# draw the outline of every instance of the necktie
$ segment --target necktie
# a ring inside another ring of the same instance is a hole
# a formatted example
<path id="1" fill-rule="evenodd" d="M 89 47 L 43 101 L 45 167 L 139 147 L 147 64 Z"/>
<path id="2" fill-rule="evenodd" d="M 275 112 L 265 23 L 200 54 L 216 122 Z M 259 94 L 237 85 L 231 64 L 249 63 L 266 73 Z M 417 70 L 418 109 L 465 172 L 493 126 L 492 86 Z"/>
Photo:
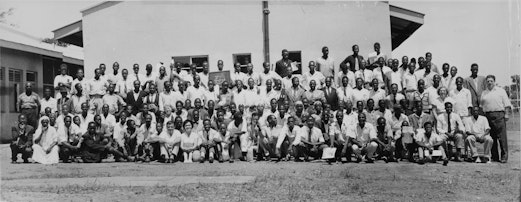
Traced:
<path id="1" fill-rule="evenodd" d="M 124 92 L 125 94 L 129 91 L 127 89 L 126 80 L 122 83 L 124 83 Z"/>
<path id="2" fill-rule="evenodd" d="M 450 115 L 452 114 L 448 113 L 447 114 L 447 119 L 448 129 L 448 133 L 449 133 L 453 132 L 451 130 L 451 126 Z"/>
<path id="3" fill-rule="evenodd" d="M 344 87 L 343 89 L 344 95 L 345 98 L 346 96 L 346 87 Z"/>

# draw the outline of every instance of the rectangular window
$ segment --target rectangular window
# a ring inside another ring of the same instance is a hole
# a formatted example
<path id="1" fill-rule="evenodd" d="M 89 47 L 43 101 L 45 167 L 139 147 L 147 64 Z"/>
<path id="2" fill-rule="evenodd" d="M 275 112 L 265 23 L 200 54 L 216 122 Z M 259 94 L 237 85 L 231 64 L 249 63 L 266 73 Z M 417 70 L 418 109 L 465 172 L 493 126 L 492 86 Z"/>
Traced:
<path id="1" fill-rule="evenodd" d="M 187 71 L 190 69 L 190 65 L 192 64 L 196 64 L 196 72 L 202 72 L 202 66 L 203 62 L 208 62 L 208 55 L 195 55 L 191 56 L 173 56 L 172 58 L 177 64 L 177 62 L 181 63 L 182 69 Z"/>
<path id="2" fill-rule="evenodd" d="M 2 67 L 0 69 L 0 81 L 4 81 L 4 73 L 5 75 L 4 71 L 6 71 L 4 69 L 6 68 Z"/>
<path id="3" fill-rule="evenodd" d="M 33 88 L 35 92 L 38 92 L 38 72 L 28 71 L 26 71 L 25 76 L 25 82 L 29 83 L 33 83 Z"/>
<path id="4" fill-rule="evenodd" d="M 246 73 L 247 73 L 247 64 L 250 63 L 251 63 L 251 53 L 240 53 L 238 54 L 234 54 L 232 55 L 233 57 L 234 64 L 233 64 L 235 67 L 235 63 L 240 63 L 241 71 L 241 72 Z"/>
<path id="5" fill-rule="evenodd" d="M 297 68 L 298 69 L 294 69 L 293 72 L 295 74 L 302 74 L 302 64 L 301 55 L 301 51 L 288 51 L 289 53 L 289 59 L 296 64 Z"/>
<path id="6" fill-rule="evenodd" d="M 18 69 L 14 69 L 10 68 L 8 72 L 8 76 L 9 86 L 8 92 L 12 92 L 8 94 L 10 95 L 9 96 L 10 102 L 9 100 L 10 111 L 11 113 L 15 113 L 19 111 L 17 105 L 16 107 L 18 95 L 20 95 L 23 91 L 23 82 L 22 77 L 23 71 Z"/>

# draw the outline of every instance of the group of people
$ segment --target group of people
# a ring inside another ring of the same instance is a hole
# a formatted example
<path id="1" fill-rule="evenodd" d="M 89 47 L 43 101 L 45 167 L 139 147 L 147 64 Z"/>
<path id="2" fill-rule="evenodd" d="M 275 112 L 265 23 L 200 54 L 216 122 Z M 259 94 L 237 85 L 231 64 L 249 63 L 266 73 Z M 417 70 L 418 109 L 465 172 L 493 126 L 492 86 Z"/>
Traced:
<path id="1" fill-rule="evenodd" d="M 309 70 L 301 75 L 292 74 L 296 70 L 287 50 L 282 50 L 282 59 L 276 62 L 274 71 L 266 61 L 261 73 L 253 72 L 253 64 L 249 63 L 243 73 L 240 63 L 235 63 L 229 81 L 217 83 L 209 78 L 209 62 L 202 63 L 202 72 L 198 73 L 196 64 L 191 64 L 188 71 L 184 71 L 181 63 L 173 61 L 168 68 L 161 63 L 155 67 L 147 63 L 145 74 L 141 74 L 139 64 L 133 64 L 132 73 L 115 62 L 108 71 L 104 63 L 94 70 L 94 79 L 85 79 L 83 70 L 78 70 L 75 80 L 67 74 L 67 65 L 61 64 L 61 74 L 54 79 L 55 96 L 50 88 L 44 89 L 43 99 L 33 91 L 31 83 L 26 83 L 25 90 L 18 98 L 19 115 L 17 125 L 13 127 L 12 162 L 16 163 L 20 153 L 24 162 L 33 161 L 44 164 L 63 162 L 100 162 L 111 154 L 116 161 L 157 161 L 167 163 L 179 162 L 233 161 L 289 160 L 300 161 L 319 160 L 328 155 L 327 162 L 373 162 L 377 160 L 396 162 L 403 160 L 420 163 L 442 160 L 444 166 L 450 161 L 489 162 L 494 161 L 506 163 L 508 159 L 508 145 L 506 136 L 506 122 L 511 114 L 511 105 L 506 92 L 495 84 L 495 78 L 492 74 L 485 77 L 478 74 L 478 64 L 471 64 L 470 76 L 463 78 L 456 67 L 444 63 L 440 69 L 432 62 L 432 53 L 426 53 L 425 57 L 393 59 L 380 52 L 380 43 L 375 43 L 373 52 L 366 58 L 358 54 L 359 48 L 356 44 L 352 48 L 353 53 L 337 65 L 330 56 L 328 47 L 322 47 L 322 57 L 308 63 Z M 477 143 L 484 143 L 484 156 L 479 158 Z M 220 59 L 217 63 L 218 71 L 223 71 L 224 62 Z"/>

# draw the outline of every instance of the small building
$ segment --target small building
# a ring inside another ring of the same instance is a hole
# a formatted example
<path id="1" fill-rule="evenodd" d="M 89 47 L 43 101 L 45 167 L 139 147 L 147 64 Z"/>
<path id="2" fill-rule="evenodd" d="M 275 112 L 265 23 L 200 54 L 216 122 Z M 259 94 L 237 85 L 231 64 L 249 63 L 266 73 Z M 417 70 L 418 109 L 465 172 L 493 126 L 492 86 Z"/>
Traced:
<path id="1" fill-rule="evenodd" d="M 47 87 L 53 88 L 53 81 L 55 76 L 59 74 L 59 66 L 63 63 L 68 64 L 68 75 L 76 75 L 76 71 L 83 68 L 83 55 L 81 48 L 72 46 L 68 47 L 61 47 L 42 42 L 42 39 L 24 33 L 11 27 L 0 25 L 0 56 L 0 142 L 5 142 L 11 139 L 11 129 L 16 123 L 19 112 L 16 105 L 18 95 L 25 91 L 25 83 L 33 83 L 35 92 L 43 97 L 43 89 Z"/>
<path id="2" fill-rule="evenodd" d="M 216 71 L 217 60 L 224 60 L 224 70 L 233 70 L 233 63 L 238 62 L 244 65 L 250 61 L 257 72 L 262 71 L 262 62 L 269 61 L 272 65 L 281 58 L 281 49 L 290 50 L 290 59 L 305 67 L 307 62 L 321 57 L 321 47 L 329 46 L 330 55 L 338 63 L 352 53 L 351 46 L 358 43 L 361 55 L 365 56 L 373 50 L 373 44 L 379 41 L 383 53 L 390 56 L 393 49 L 397 47 L 419 28 L 423 23 L 424 14 L 390 5 L 386 2 L 286 1 L 176 1 L 170 2 L 160 1 L 118 2 L 110 1 L 98 4 L 82 11 L 83 19 L 53 31 L 56 39 L 84 47 L 86 74 L 87 78 L 93 76 L 95 68 L 101 63 L 110 64 L 117 61 L 122 68 L 130 69 L 134 63 L 139 64 L 143 73 L 145 64 L 163 62 L 168 66 L 172 59 L 185 65 L 195 63 L 199 66 L 204 61 L 209 61 L 211 71 Z"/>

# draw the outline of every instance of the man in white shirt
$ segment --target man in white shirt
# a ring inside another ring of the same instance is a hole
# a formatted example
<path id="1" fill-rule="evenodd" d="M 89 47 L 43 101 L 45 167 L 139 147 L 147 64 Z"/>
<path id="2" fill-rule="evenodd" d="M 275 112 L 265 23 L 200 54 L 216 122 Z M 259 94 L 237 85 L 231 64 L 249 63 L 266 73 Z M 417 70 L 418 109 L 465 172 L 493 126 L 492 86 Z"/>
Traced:
<path id="1" fill-rule="evenodd" d="M 113 115 L 117 113 L 119 113 L 123 106 L 127 106 L 125 102 L 119 95 L 115 94 L 114 90 L 115 88 L 115 84 L 109 84 L 108 91 L 108 93 L 103 96 L 103 103 L 108 105 L 109 107 L 109 113 Z"/>
<path id="2" fill-rule="evenodd" d="M 277 128 L 277 120 L 274 115 L 269 115 L 267 118 L 267 125 L 263 127 L 261 131 L 262 135 L 259 140 L 260 151 L 261 151 L 263 155 L 267 160 L 271 159 L 271 157 L 275 156 L 280 160 L 281 156 L 280 155 L 281 151 L 276 150 L 276 145 L 279 137 L 282 132 L 281 128 Z"/>
<path id="3" fill-rule="evenodd" d="M 305 161 L 309 161 L 309 156 L 313 156 L 315 160 L 320 159 L 323 149 L 327 147 L 322 133 L 320 129 L 316 127 L 314 127 L 315 123 L 315 118 L 311 116 L 308 116 L 305 126 L 301 128 L 300 133 L 296 138 L 293 144 L 296 146 L 297 152 L 295 156 L 295 161 L 301 161 L 299 157 L 304 156 Z"/>
<path id="4" fill-rule="evenodd" d="M 192 103 L 196 102 L 195 101 L 195 99 L 199 98 L 200 100 L 204 100 L 205 89 L 204 88 L 200 86 L 200 78 L 197 74 L 194 78 L 194 84 L 187 89 L 187 98 L 191 100 Z"/>
<path id="5" fill-rule="evenodd" d="M 156 75 L 153 71 L 153 67 L 151 64 L 147 64 L 145 68 L 146 72 L 146 74 L 142 76 L 143 80 L 141 80 L 143 87 L 144 88 L 147 93 L 150 84 L 155 84 L 156 76 Z"/>
<path id="6" fill-rule="evenodd" d="M 341 80 L 341 84 L 337 89 L 338 96 L 339 98 L 339 102 L 343 102 L 344 103 L 349 102 L 353 102 L 353 91 L 352 87 L 349 86 L 349 78 L 346 76 L 344 76 Z"/>
<path id="7" fill-rule="evenodd" d="M 335 76 L 335 67 L 333 58 L 329 57 L 329 48 L 326 46 L 325 45 L 322 49 L 322 53 L 323 55 L 316 60 L 317 68 L 317 70 L 323 74 L 325 78 L 326 77 L 331 77 Z"/>
<path id="8" fill-rule="evenodd" d="M 108 73 L 106 76 L 107 80 L 110 84 L 114 84 L 118 83 L 118 81 L 122 79 L 122 78 L 118 71 L 119 71 L 119 64 L 118 62 L 114 62 L 113 65 L 113 73 Z"/>
<path id="9" fill-rule="evenodd" d="M 417 91 L 417 86 L 418 80 L 415 74 L 414 75 L 415 65 L 414 63 L 409 63 L 408 67 L 408 71 L 404 73 L 402 81 L 403 90 L 405 94 L 406 99 L 409 100 L 409 105 L 412 107 L 413 106 L 414 92 Z"/>
<path id="10" fill-rule="evenodd" d="M 137 80 L 141 82 L 140 83 L 144 86 L 145 85 L 144 76 L 145 75 L 140 74 L 139 71 L 139 66 L 137 63 L 133 65 L 133 73 L 128 75 L 128 80 L 129 78 L 131 82 L 133 82 Z"/>
<path id="11" fill-rule="evenodd" d="M 357 78 L 359 79 L 356 79 L 356 86 L 353 90 L 353 103 L 355 103 L 359 101 L 361 101 L 364 103 L 364 107 L 368 98 L 369 100 L 369 92 L 367 89 L 363 88 L 364 84 L 364 82 L 361 78 Z"/>
<path id="12" fill-rule="evenodd" d="M 83 69 L 78 69 L 77 74 L 77 78 L 72 81 L 71 88 L 71 94 L 75 94 L 76 92 L 74 88 L 78 82 L 79 83 L 80 83 L 85 94 L 88 94 L 88 82 L 85 78 L 84 80 L 84 73 Z"/>
<path id="13" fill-rule="evenodd" d="M 377 136 L 375 127 L 371 124 L 366 122 L 366 116 L 363 112 L 358 115 L 358 123 L 351 133 L 348 133 L 349 137 L 349 140 L 345 142 L 342 152 L 342 156 L 347 154 L 348 158 L 351 158 L 350 153 L 351 151 L 355 154 L 358 163 L 362 161 L 362 155 L 367 155 L 367 163 L 374 163 L 373 155 L 378 147 L 378 145 L 376 142 Z"/>
<path id="14" fill-rule="evenodd" d="M 237 62 L 234 66 L 234 72 L 230 75 L 232 83 L 232 84 L 236 84 L 235 81 L 240 80 L 242 82 L 246 76 L 243 72 L 239 71 L 241 70 L 241 64 Z"/>
<path id="15" fill-rule="evenodd" d="M 336 74 L 338 75 L 335 75 L 335 84 L 339 87 L 343 86 L 342 83 L 343 76 L 348 78 L 348 85 L 351 89 L 352 88 L 355 86 L 355 73 L 350 70 L 349 69 L 349 63 L 341 63 L 340 65 L 340 69 L 341 71 Z"/>
<path id="16" fill-rule="evenodd" d="M 128 77 L 128 71 L 127 69 L 123 69 L 121 73 L 122 77 L 118 82 L 116 87 L 117 89 L 116 91 L 122 98 L 127 99 L 127 93 L 132 91 L 134 89 L 133 82 L 135 81 L 129 78 Z"/>
<path id="17" fill-rule="evenodd" d="M 171 90 L 172 86 L 172 83 L 169 81 L 165 81 L 164 86 L 165 90 L 159 94 L 159 111 L 165 111 L 165 107 L 169 105 L 170 109 L 174 109 L 175 107 L 175 103 L 179 100 L 175 97 L 175 93 Z"/>
<path id="18" fill-rule="evenodd" d="M 243 105 L 243 107 L 246 103 L 246 97 L 245 97 L 247 93 L 244 91 L 243 84 L 241 80 L 236 80 L 236 89 L 233 93 L 233 102 L 237 105 Z"/>
<path id="19" fill-rule="evenodd" d="M 485 116 L 478 115 L 480 110 L 478 106 L 472 107 L 472 116 L 462 119 L 465 125 L 466 131 L 467 136 L 465 140 L 466 146 L 469 150 L 470 154 L 468 161 L 473 162 L 478 162 L 478 151 L 476 146 L 476 142 L 484 144 L 484 158 L 483 163 L 489 163 L 490 161 L 491 149 L 493 141 L 492 137 L 490 135 L 490 127 L 488 121 Z"/>
<path id="20" fill-rule="evenodd" d="M 267 62 L 263 62 L 263 67 L 264 71 L 263 72 L 259 74 L 259 81 L 258 85 L 260 85 L 265 84 L 267 80 L 271 80 L 274 81 L 274 79 L 281 80 L 282 78 L 278 74 L 273 71 L 270 70 L 270 64 Z"/>
<path id="21" fill-rule="evenodd" d="M 90 104 L 89 104 L 91 108 L 95 113 L 96 114 L 100 114 L 103 103 L 103 101 L 102 97 L 105 95 L 107 86 L 107 82 L 104 80 L 100 79 L 101 74 L 100 70 L 96 68 L 95 73 L 95 78 L 90 81 L 92 82 L 89 82 L 89 90 Z"/>
<path id="22" fill-rule="evenodd" d="M 219 100 L 219 92 L 218 87 L 215 87 L 214 82 L 213 80 L 209 80 L 207 85 L 208 87 L 204 95 L 205 99 L 204 99 L 206 103 L 204 103 L 206 107 L 207 105 L 208 107 L 208 103 L 211 99 L 214 103 L 217 103 Z"/>
<path id="23" fill-rule="evenodd" d="M 374 52 L 369 53 L 367 57 L 369 62 L 369 65 L 373 66 L 374 63 L 377 63 L 379 58 L 381 57 L 385 59 L 386 57 L 386 55 L 380 51 L 380 44 L 379 42 L 375 42 L 373 48 L 374 48 Z"/>
<path id="24" fill-rule="evenodd" d="M 379 85 L 387 89 L 389 88 L 386 81 L 389 79 L 385 77 L 387 74 L 392 71 L 390 67 L 385 66 L 385 60 L 383 57 L 379 57 L 378 60 L 378 65 L 377 67 L 373 69 L 373 77 L 377 79 L 378 79 Z"/>
<path id="25" fill-rule="evenodd" d="M 379 87 L 379 82 L 377 78 L 374 78 L 371 83 L 371 90 L 367 90 L 369 91 L 369 99 L 373 99 L 374 103 L 379 103 L 380 100 L 384 100 L 386 96 L 386 94 L 385 90 Z M 379 106 L 376 106 L 375 109 L 379 109 Z"/>
<path id="26" fill-rule="evenodd" d="M 187 71 L 185 71 L 181 69 L 181 63 L 177 62 L 171 64 L 171 71 L 172 69 L 170 76 L 171 76 L 171 80 L 173 80 L 172 86 L 174 91 L 178 91 L 179 90 L 178 88 L 180 82 L 181 84 L 184 80 L 184 78 L 188 75 Z"/>
<path id="27" fill-rule="evenodd" d="M 462 119 L 464 119 L 469 116 L 469 111 L 471 111 L 472 107 L 472 99 L 471 94 L 469 90 L 465 88 L 463 88 L 463 78 L 459 76 L 456 80 L 456 88 L 450 91 L 450 96 L 454 101 L 454 112 L 458 114 Z"/>
<path id="28" fill-rule="evenodd" d="M 491 154 L 492 161 L 499 161 L 502 163 L 506 163 L 508 160 L 508 146 L 506 120 L 507 122 L 512 113 L 512 105 L 505 90 L 500 87 L 496 86 L 496 78 L 492 75 L 488 75 L 486 78 L 487 88 L 481 93 L 481 97 L 480 102 L 483 110 L 490 124 L 491 130 L 491 137 L 493 138 L 493 142 Z M 498 141 L 501 148 L 501 160 L 498 151 Z"/>
<path id="29" fill-rule="evenodd" d="M 59 147 L 60 159 L 62 159 L 63 163 L 68 163 L 71 157 L 77 152 L 80 147 L 79 143 L 80 139 L 83 134 L 80 131 L 79 127 L 74 124 L 72 124 L 72 120 L 71 116 L 65 116 L 64 119 L 64 126 L 58 129 L 58 143 Z"/>
<path id="30" fill-rule="evenodd" d="M 389 81 L 389 85 L 396 84 L 397 84 L 398 90 L 398 92 L 401 92 L 403 90 L 402 85 L 402 69 L 399 69 L 398 64 L 399 61 L 397 59 L 393 59 L 392 64 L 392 71 L 388 73 L 387 78 L 388 76 Z"/>
<path id="31" fill-rule="evenodd" d="M 80 119 L 80 130 L 86 132 L 87 130 L 88 124 L 94 120 L 94 114 L 90 113 L 89 111 L 89 107 L 88 103 L 82 103 L 81 106 L 81 110 L 82 110 L 81 114 L 78 115 Z"/>
<path id="32" fill-rule="evenodd" d="M 455 161 L 460 162 L 460 157 L 465 147 L 464 136 L 465 131 L 465 127 L 461 119 L 457 114 L 452 112 L 453 106 L 451 102 L 446 102 L 445 107 L 446 113 L 439 114 L 437 118 L 437 130 L 440 135 L 445 141 L 450 140 L 454 141 L 454 144 L 456 147 Z M 451 154 L 452 148 L 449 144 L 447 150 Z M 453 155 L 448 155 L 451 156 Z"/>
<path id="33" fill-rule="evenodd" d="M 76 93 L 72 95 L 70 100 L 71 107 L 70 107 L 72 115 L 73 114 L 81 114 L 82 110 L 81 107 L 83 103 L 87 103 L 89 102 L 89 98 L 87 94 L 84 92 L 83 91 L 82 86 L 80 83 L 76 83 L 76 84 L 74 87 Z"/>
<path id="34" fill-rule="evenodd" d="M 104 104 L 102 108 L 102 114 L 100 115 L 101 117 L 101 123 L 106 125 L 112 128 L 116 125 L 116 119 L 114 115 L 109 113 L 109 106 L 108 104 Z"/>
<path id="35" fill-rule="evenodd" d="M 52 93 L 50 88 L 45 88 L 44 92 L 44 96 L 40 101 L 41 107 L 40 114 L 44 114 L 44 110 L 48 107 L 52 108 L 51 109 L 51 112 L 54 113 L 58 112 L 57 107 L 57 100 L 51 97 L 51 95 Z"/>
<path id="36" fill-rule="evenodd" d="M 73 79 L 71 76 L 67 75 L 67 65 L 65 64 L 61 64 L 60 66 L 60 70 L 61 74 L 56 76 L 54 79 L 54 88 L 56 93 L 55 95 L 55 99 L 57 99 L 61 98 L 61 96 L 60 92 L 61 88 L 65 88 L 67 92 L 67 96 L 68 95 L 71 89 L 71 87 Z"/>
<path id="37" fill-rule="evenodd" d="M 199 131 L 198 134 L 201 138 L 201 144 L 200 148 L 201 156 L 201 164 L 206 159 L 206 155 L 208 152 L 208 159 L 210 163 L 214 163 L 213 162 L 215 158 L 219 159 L 220 162 L 222 162 L 222 145 L 221 147 L 222 138 L 219 132 L 211 128 L 210 120 L 206 118 L 203 122 L 203 130 Z"/>
<path id="38" fill-rule="evenodd" d="M 209 73 L 209 65 L 207 61 L 206 61 L 202 63 L 203 71 L 203 72 L 196 74 L 199 76 L 200 80 L 200 85 L 206 89 L 208 89 Z"/>
<path id="39" fill-rule="evenodd" d="M 325 81 L 325 79 L 324 75 L 320 72 L 315 71 L 316 66 L 314 61 L 310 61 L 309 64 L 309 72 L 304 73 L 303 76 L 303 82 L 302 84 L 306 90 L 309 90 L 309 88 L 308 88 L 311 81 L 315 81 L 317 86 L 315 87 L 319 90 L 321 90 L 323 85 Z"/>

